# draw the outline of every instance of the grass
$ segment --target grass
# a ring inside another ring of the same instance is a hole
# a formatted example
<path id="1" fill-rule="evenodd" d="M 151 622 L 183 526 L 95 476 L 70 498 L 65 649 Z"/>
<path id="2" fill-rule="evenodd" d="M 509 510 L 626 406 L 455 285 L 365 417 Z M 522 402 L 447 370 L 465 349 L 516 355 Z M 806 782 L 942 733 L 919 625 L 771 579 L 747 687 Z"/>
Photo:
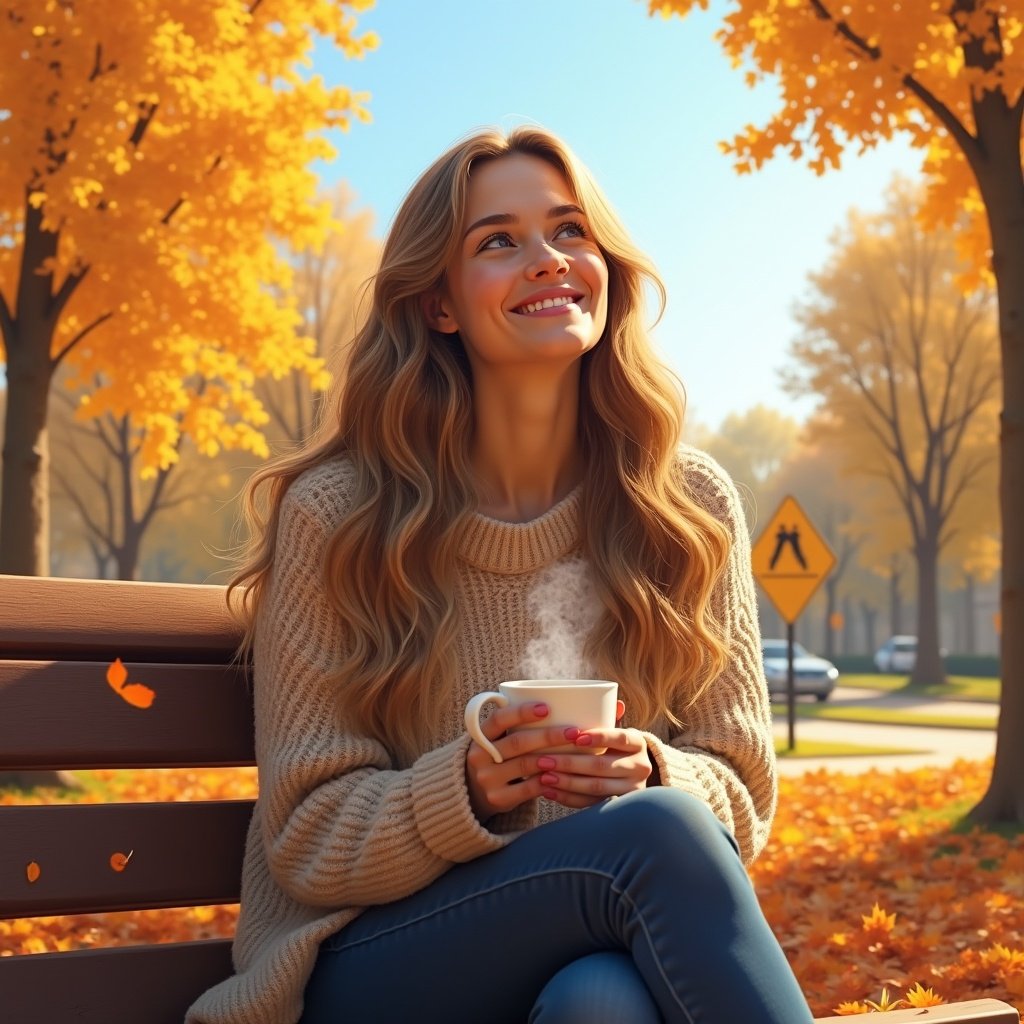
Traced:
<path id="1" fill-rule="evenodd" d="M 788 748 L 788 739 L 776 738 L 775 745 L 777 757 L 798 758 L 852 756 L 878 756 L 922 753 L 923 751 L 915 749 L 874 746 L 825 741 L 813 741 L 797 739 L 795 749 L 791 751 Z"/>
<path id="2" fill-rule="evenodd" d="M 966 817 L 978 802 L 977 796 L 963 796 L 952 799 L 941 807 L 922 808 L 912 811 L 904 811 L 899 818 L 900 823 L 906 826 L 927 825 L 939 824 L 945 826 L 951 834 L 966 835 L 977 829 L 1011 839 L 1024 834 L 1024 824 L 999 823 L 982 825 L 970 820 Z"/>
<path id="3" fill-rule="evenodd" d="M 945 684 L 935 684 L 907 689 L 908 675 L 878 674 L 842 674 L 839 685 L 890 692 L 904 692 L 910 695 L 946 700 L 971 701 L 986 703 L 998 703 L 1000 696 L 1000 680 L 986 677 L 950 676 Z"/>
<path id="4" fill-rule="evenodd" d="M 938 714 L 911 710 L 869 707 L 797 705 L 796 711 L 797 717 L 838 721 L 938 728 L 952 728 L 990 730 L 995 729 L 995 717 Z"/>

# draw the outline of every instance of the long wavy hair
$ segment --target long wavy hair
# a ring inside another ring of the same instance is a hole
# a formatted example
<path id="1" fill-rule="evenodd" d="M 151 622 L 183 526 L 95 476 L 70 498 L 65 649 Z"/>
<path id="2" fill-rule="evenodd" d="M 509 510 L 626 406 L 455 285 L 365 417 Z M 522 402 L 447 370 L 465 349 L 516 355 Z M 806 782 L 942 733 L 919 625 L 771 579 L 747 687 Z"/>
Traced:
<path id="1" fill-rule="evenodd" d="M 643 320 L 644 283 L 652 283 L 664 307 L 665 288 L 651 263 L 634 245 L 588 171 L 557 137 L 537 127 L 519 127 L 506 134 L 494 129 L 474 133 L 447 150 L 416 182 L 401 205 L 382 250 L 365 322 L 354 339 L 345 373 L 326 400 L 322 420 L 307 444 L 257 470 L 244 489 L 242 514 L 249 531 L 226 596 L 243 586 L 241 609 L 245 631 L 238 655 L 250 656 L 258 611 L 272 570 L 281 502 L 291 483 L 305 471 L 341 454 L 355 467 L 351 511 L 329 539 L 323 565 L 310 565 L 348 632 L 333 675 L 339 715 L 345 724 L 381 741 L 402 762 L 427 750 L 457 686 L 455 646 L 460 618 L 455 596 L 457 538 L 477 504 L 469 456 L 472 427 L 472 371 L 459 337 L 430 329 L 420 300 L 443 282 L 446 267 L 457 251 L 472 168 L 513 153 L 543 158 L 560 171 L 587 217 L 608 267 L 608 316 L 604 335 L 581 359 L 579 434 L 586 468 L 581 505 L 582 548 L 592 567 L 603 611 L 586 642 L 584 656 L 602 677 L 618 680 L 631 724 L 642 726 L 662 715 L 678 725 L 678 712 L 725 667 L 724 629 L 712 610 L 711 593 L 730 551 L 729 532 L 691 497 L 675 465 L 685 409 L 682 387 L 652 349 Z M 256 492 L 270 488 L 262 503 Z"/>

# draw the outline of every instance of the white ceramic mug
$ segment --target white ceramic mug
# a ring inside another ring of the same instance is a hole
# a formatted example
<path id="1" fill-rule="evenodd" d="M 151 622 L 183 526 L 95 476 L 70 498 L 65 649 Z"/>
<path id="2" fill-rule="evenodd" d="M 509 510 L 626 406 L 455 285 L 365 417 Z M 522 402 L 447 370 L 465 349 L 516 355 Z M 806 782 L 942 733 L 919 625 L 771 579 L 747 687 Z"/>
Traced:
<path id="1" fill-rule="evenodd" d="M 544 718 L 518 726 L 516 730 L 523 728 L 577 727 L 581 730 L 614 727 L 616 721 L 617 683 L 605 680 L 567 679 L 534 679 L 501 682 L 497 690 L 477 694 L 468 701 L 465 711 L 465 725 L 470 736 L 491 755 L 494 761 L 500 763 L 503 759 L 496 747 L 483 733 L 480 722 L 480 710 L 491 701 L 499 706 L 546 703 L 550 713 Z M 600 754 L 607 748 L 578 747 L 571 742 L 551 749 L 557 751 Z"/>

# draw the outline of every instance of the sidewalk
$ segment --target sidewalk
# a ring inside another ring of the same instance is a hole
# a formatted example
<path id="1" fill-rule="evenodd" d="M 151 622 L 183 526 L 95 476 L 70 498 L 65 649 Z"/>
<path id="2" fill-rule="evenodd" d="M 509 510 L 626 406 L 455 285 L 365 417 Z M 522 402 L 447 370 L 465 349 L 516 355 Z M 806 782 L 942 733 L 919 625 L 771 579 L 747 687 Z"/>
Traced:
<path id="1" fill-rule="evenodd" d="M 839 686 L 833 693 L 827 706 L 855 708 L 859 706 L 868 706 L 896 710 L 904 710 L 932 714 L 976 718 L 992 717 L 994 723 L 998 713 L 998 704 L 979 701 L 964 701 L 938 700 L 931 698 L 869 689 Z"/>
<path id="2" fill-rule="evenodd" d="M 798 719 L 795 725 L 796 739 L 844 742 L 869 746 L 898 747 L 924 751 L 918 754 L 857 755 L 811 758 L 795 758 L 779 757 L 779 774 L 790 776 L 823 769 L 850 774 L 859 774 L 872 769 L 887 771 L 900 769 L 908 771 L 927 766 L 948 765 L 961 758 L 982 760 L 995 752 L 995 731 L 866 724 Z M 776 738 L 785 741 L 789 738 L 784 708 L 783 713 L 775 718 L 774 731 Z"/>
<path id="3" fill-rule="evenodd" d="M 795 725 L 796 740 L 843 742 L 865 746 L 909 748 L 923 752 L 914 754 L 855 755 L 807 758 L 779 758 L 779 774 L 791 776 L 822 769 L 850 774 L 859 774 L 873 769 L 888 771 L 899 769 L 908 771 L 927 766 L 948 765 L 961 758 L 982 760 L 995 752 L 995 727 L 999 705 L 961 701 L 944 701 L 849 687 L 837 687 L 828 705 L 853 709 L 859 706 L 923 712 L 938 716 L 992 717 L 993 730 L 981 729 L 934 728 L 920 726 L 860 723 L 797 718 Z M 775 737 L 784 742 L 788 740 L 787 709 L 784 703 L 773 705 Z"/>

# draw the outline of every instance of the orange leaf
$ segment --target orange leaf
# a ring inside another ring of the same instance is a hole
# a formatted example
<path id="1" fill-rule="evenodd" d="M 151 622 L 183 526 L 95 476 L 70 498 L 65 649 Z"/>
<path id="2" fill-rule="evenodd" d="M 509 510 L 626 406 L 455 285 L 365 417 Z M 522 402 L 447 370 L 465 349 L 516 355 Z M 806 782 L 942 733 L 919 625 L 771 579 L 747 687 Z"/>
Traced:
<path id="1" fill-rule="evenodd" d="M 136 683 L 132 683 L 126 685 L 119 691 L 122 697 L 130 704 L 139 708 L 147 708 L 151 706 L 154 700 L 156 695 L 154 691 L 142 684 Z"/>
<path id="2" fill-rule="evenodd" d="M 119 657 L 108 668 L 106 676 L 109 685 L 117 692 L 119 692 L 127 680 L 128 673 Z"/>
<path id="3" fill-rule="evenodd" d="M 34 861 L 28 864 L 26 868 L 26 877 L 30 883 L 35 883 L 40 876 L 41 872 L 40 866 Z"/>
<path id="4" fill-rule="evenodd" d="M 147 708 L 151 706 L 156 695 L 153 690 L 140 683 L 126 683 L 128 672 L 118 657 L 108 668 L 106 676 L 108 683 L 127 703 L 139 708 Z"/>
<path id="5" fill-rule="evenodd" d="M 119 872 L 124 871 L 134 852 L 133 850 L 126 855 L 120 852 L 116 852 L 111 855 L 109 863 L 113 870 Z"/>

